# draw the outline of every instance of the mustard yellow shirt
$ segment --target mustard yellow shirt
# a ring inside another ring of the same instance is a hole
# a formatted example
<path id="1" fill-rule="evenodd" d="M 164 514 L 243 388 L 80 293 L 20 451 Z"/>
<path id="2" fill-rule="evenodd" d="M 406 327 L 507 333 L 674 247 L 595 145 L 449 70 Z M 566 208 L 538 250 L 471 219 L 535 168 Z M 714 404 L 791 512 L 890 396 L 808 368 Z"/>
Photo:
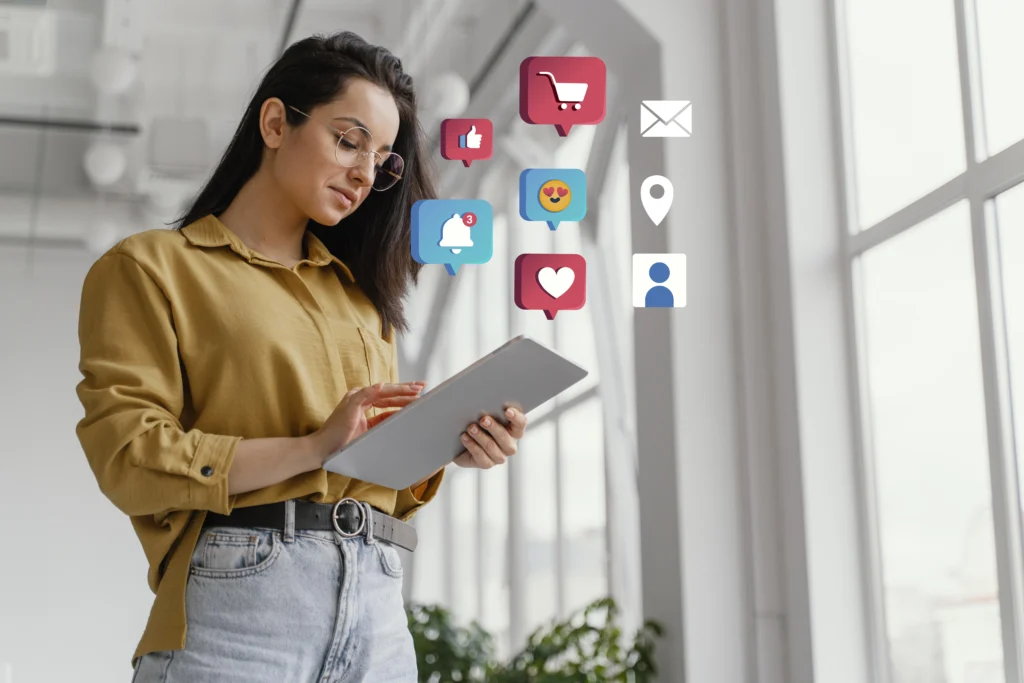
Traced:
<path id="1" fill-rule="evenodd" d="M 81 381 L 75 388 L 86 413 L 75 429 L 102 492 L 129 517 L 149 561 L 148 584 L 156 595 L 148 623 L 131 660 L 151 651 L 183 649 L 186 637 L 185 591 L 191 559 L 207 510 L 227 515 L 232 509 L 296 498 L 328 503 L 352 496 L 406 521 L 437 494 L 443 470 L 414 491 L 389 489 L 318 469 L 257 491 L 228 496 L 228 473 L 240 439 L 303 436 L 319 428 L 351 387 L 398 381 L 397 352 L 393 330 L 383 339 L 380 317 L 347 268 L 310 232 L 305 233 L 306 259 L 290 269 L 253 251 L 212 214 L 178 231 L 159 229 L 134 234 L 113 247 L 92 265 L 84 281 L 79 324 Z"/>

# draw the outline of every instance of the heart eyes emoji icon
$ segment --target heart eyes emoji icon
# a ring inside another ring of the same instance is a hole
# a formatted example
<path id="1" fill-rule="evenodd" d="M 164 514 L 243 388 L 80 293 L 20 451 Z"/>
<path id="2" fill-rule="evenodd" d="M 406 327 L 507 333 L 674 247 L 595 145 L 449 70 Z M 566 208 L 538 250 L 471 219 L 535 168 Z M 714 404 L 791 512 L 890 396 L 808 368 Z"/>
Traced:
<path id="1" fill-rule="evenodd" d="M 572 198 L 569 186 L 564 182 L 560 180 L 549 180 L 540 187 L 539 201 L 543 209 L 552 212 L 561 212 L 569 206 Z"/>

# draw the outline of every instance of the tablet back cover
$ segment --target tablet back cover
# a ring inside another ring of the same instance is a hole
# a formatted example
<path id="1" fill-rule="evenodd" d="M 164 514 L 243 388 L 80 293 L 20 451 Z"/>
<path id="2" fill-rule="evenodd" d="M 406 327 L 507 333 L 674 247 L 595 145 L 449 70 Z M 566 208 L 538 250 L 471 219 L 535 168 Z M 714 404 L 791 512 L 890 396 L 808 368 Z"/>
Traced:
<path id="1" fill-rule="evenodd" d="M 506 404 L 518 405 L 526 414 L 587 376 L 587 371 L 526 336 L 519 336 L 427 392 L 414 402 L 348 444 L 323 464 L 326 470 L 398 490 L 407 488 L 448 464 L 463 451 L 459 436 L 470 424 L 487 413 L 507 423 L 503 411 Z"/>

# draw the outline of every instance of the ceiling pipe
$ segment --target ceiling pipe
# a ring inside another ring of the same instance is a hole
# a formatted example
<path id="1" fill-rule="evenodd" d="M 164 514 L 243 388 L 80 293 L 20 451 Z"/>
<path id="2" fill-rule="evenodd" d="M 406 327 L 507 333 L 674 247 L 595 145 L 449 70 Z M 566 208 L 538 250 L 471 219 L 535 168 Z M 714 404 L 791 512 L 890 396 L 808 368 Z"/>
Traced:
<path id="1" fill-rule="evenodd" d="M 471 98 L 476 95 L 503 55 L 512 41 L 520 32 L 525 23 L 536 9 L 536 0 L 528 0 L 523 6 L 501 37 L 497 42 L 495 47 L 489 55 L 483 66 L 475 75 L 470 84 Z"/>
<path id="2" fill-rule="evenodd" d="M 107 123 L 85 120 L 63 119 L 44 119 L 13 117 L 0 117 L 0 126 L 15 126 L 88 132 L 105 132 L 123 134 L 138 135 L 141 131 L 140 125 L 130 123 Z"/>
<path id="3" fill-rule="evenodd" d="M 281 36 L 278 51 L 278 56 L 282 55 L 290 44 L 290 37 L 293 31 L 302 4 L 302 0 L 292 0 Z"/>

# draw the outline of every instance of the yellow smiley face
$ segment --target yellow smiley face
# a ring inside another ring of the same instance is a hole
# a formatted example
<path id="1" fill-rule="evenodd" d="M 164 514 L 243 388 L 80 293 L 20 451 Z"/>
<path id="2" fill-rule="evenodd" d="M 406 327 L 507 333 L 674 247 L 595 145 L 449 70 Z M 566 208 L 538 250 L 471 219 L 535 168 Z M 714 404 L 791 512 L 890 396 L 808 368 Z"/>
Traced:
<path id="1" fill-rule="evenodd" d="M 569 186 L 564 182 L 560 180 L 549 180 L 542 185 L 539 192 L 539 202 L 542 208 L 551 212 L 560 212 L 567 208 L 571 202 L 572 195 Z"/>

